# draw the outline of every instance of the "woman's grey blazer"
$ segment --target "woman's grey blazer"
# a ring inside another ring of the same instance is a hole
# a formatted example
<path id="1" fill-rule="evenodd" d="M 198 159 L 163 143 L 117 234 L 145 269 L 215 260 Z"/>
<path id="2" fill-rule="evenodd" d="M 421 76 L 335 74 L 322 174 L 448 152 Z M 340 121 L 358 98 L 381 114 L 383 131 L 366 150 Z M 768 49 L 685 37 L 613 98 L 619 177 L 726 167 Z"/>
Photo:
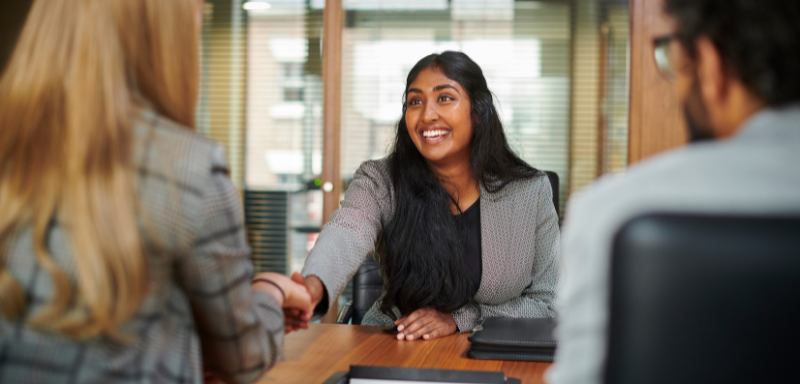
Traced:
<path id="1" fill-rule="evenodd" d="M 559 275 L 558 251 L 559 243 L 559 230 L 558 219 L 552 200 L 552 192 L 547 176 L 542 176 L 510 183 L 496 193 L 490 193 L 481 186 L 482 278 L 475 299 L 476 304 L 466 305 L 452 314 L 460 332 L 470 331 L 486 317 L 556 317 L 555 296 Z M 391 180 L 386 159 L 364 162 L 354 175 L 339 209 L 334 212 L 329 223 L 324 226 L 303 268 L 303 276 L 315 275 L 324 283 L 329 298 L 337 298 L 364 260 L 373 252 L 377 236 L 383 224 L 391 218 L 394 206 Z M 392 325 L 391 319 L 380 312 L 377 301 L 365 316 L 363 325 Z"/>

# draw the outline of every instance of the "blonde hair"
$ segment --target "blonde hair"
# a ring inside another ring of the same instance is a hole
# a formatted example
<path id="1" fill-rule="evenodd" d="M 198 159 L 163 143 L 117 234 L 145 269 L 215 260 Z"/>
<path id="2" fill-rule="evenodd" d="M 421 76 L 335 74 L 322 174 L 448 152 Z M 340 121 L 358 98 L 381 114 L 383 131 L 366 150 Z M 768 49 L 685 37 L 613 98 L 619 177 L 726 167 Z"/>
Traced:
<path id="1" fill-rule="evenodd" d="M 147 265 L 141 230 L 137 220 L 136 176 L 133 154 L 132 117 L 146 106 L 185 126 L 193 127 L 198 84 L 198 5 L 196 0 L 35 0 L 18 43 L 0 83 L 0 246 L 0 313 L 8 319 L 18 319 L 28 308 L 23 289 L 4 266 L 12 239 L 22 230 L 32 229 L 35 258 L 54 281 L 53 300 L 26 321 L 28 325 L 80 339 L 102 335 L 120 337 L 119 326 L 134 315 L 149 292 Z M 74 255 L 75 283 L 53 258 L 46 246 L 49 227 L 55 218 L 68 235 Z"/>

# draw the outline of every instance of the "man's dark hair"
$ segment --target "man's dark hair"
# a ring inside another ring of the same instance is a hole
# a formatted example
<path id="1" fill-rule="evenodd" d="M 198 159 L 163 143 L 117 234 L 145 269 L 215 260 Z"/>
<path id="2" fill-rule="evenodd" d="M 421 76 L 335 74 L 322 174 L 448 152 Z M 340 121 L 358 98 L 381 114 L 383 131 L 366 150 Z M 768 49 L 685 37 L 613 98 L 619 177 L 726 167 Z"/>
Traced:
<path id="1" fill-rule="evenodd" d="M 678 38 L 691 55 L 696 54 L 695 40 L 700 36 L 707 36 L 719 51 L 730 75 L 738 79 L 769 106 L 777 107 L 788 103 L 800 101 L 800 0 L 665 0 L 665 12 L 677 21 Z"/>
<path id="2" fill-rule="evenodd" d="M 513 181 L 545 176 L 518 157 L 509 146 L 482 69 L 463 52 L 446 51 L 440 54 L 432 54 L 423 58 L 411 69 L 406 82 L 406 91 L 403 96 L 403 116 L 398 123 L 395 141 L 388 157 L 388 166 L 394 191 L 394 214 L 383 226 L 376 243 L 376 254 L 384 282 L 385 294 L 380 307 L 383 313 L 393 317 L 393 306 L 397 307 L 403 316 L 423 307 L 430 307 L 446 313 L 452 312 L 472 301 L 474 292 L 463 257 L 464 250 L 463 243 L 467 233 L 466 227 L 460 216 L 456 220 L 450 210 L 450 202 L 457 203 L 443 186 L 411 139 L 405 120 L 407 89 L 422 71 L 429 68 L 440 71 L 448 78 L 458 82 L 468 93 L 472 116 L 473 134 L 470 144 L 471 172 L 484 189 L 491 193 L 499 191 Z"/>

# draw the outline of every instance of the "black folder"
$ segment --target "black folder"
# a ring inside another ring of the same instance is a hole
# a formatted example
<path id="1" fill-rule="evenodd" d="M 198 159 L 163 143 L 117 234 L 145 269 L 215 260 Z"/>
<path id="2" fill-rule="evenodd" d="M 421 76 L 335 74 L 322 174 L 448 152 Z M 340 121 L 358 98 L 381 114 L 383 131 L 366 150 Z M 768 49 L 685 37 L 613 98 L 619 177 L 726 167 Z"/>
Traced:
<path id="1" fill-rule="evenodd" d="M 487 318 L 470 336 L 471 347 L 467 353 L 468 357 L 476 359 L 517 360 L 529 361 L 552 362 L 557 344 L 552 334 L 556 324 L 555 319 L 549 318 L 532 319 L 528 318 Z"/>
<path id="2" fill-rule="evenodd" d="M 504 372 L 476 371 L 429 369 L 368 366 L 351 366 L 349 372 L 337 372 L 322 384 L 348 384 L 351 379 L 362 379 L 385 380 L 389 382 L 401 382 L 405 381 L 424 382 L 460 383 L 469 384 L 520 384 L 520 379 L 504 378 Z"/>

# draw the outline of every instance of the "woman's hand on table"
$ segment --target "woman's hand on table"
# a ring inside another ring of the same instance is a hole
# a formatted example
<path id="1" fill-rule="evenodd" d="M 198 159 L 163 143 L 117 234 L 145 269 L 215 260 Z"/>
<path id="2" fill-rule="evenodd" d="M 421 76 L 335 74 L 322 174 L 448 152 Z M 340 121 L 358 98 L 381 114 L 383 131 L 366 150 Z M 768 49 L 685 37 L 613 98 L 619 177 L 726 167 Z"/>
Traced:
<path id="1" fill-rule="evenodd" d="M 284 315 L 285 333 L 307 328 L 313 313 L 313 308 L 311 296 L 305 286 L 296 282 L 284 275 L 272 272 L 267 272 L 256 275 L 252 287 L 253 289 L 265 292 L 273 296 L 284 310 Z M 260 279 L 264 279 L 273 283 L 256 281 Z"/>
<path id="2" fill-rule="evenodd" d="M 457 332 L 457 327 L 451 313 L 443 313 L 431 308 L 423 308 L 417 310 L 406 316 L 405 316 L 394 322 L 399 332 L 397 336 L 398 340 L 406 340 L 410 341 L 419 339 L 430 340 L 440 337 L 451 335 Z"/>

